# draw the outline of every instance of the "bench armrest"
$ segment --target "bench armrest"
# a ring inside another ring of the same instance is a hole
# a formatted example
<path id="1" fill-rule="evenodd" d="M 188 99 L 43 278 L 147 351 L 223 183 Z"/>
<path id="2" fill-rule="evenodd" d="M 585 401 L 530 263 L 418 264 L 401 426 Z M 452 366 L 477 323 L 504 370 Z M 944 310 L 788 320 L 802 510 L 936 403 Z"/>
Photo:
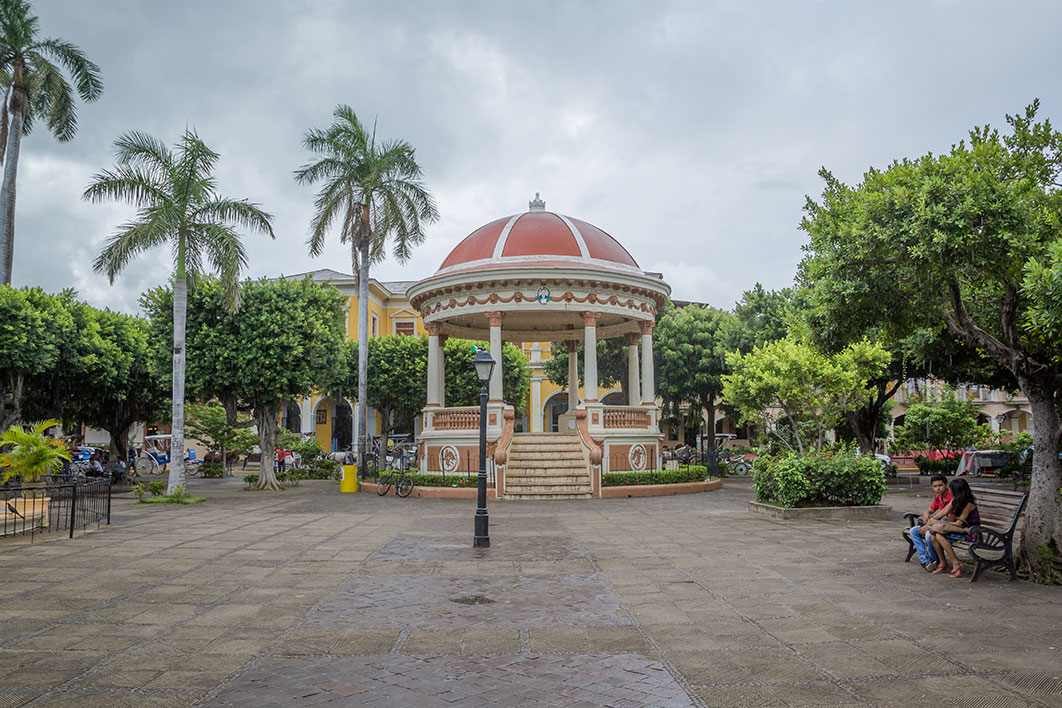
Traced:
<path id="1" fill-rule="evenodd" d="M 969 528 L 969 533 L 975 538 L 970 543 L 970 552 L 977 558 L 977 550 L 991 551 L 998 553 L 1008 552 L 1012 540 L 1011 535 L 983 525 L 976 525 Z"/>
<path id="2" fill-rule="evenodd" d="M 908 528 L 912 528 L 919 524 L 922 515 L 914 512 L 907 512 L 903 514 L 908 523 Z"/>

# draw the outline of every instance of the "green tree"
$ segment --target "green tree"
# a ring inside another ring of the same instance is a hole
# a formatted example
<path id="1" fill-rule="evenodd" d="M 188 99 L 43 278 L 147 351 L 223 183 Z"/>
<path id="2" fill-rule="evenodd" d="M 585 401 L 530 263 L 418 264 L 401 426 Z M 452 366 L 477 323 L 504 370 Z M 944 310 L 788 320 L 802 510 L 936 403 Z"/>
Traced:
<path id="1" fill-rule="evenodd" d="M 64 40 L 40 37 L 39 19 L 25 0 L 4 0 L 0 5 L 0 67 L 5 95 L 0 115 L 0 159 L 4 164 L 3 180 L 0 186 L 0 284 L 11 283 L 14 245 L 14 220 L 17 170 L 22 136 L 30 133 L 36 120 L 43 120 L 57 140 L 65 142 L 73 138 L 78 127 L 74 91 L 86 102 L 95 101 L 102 93 L 103 87 L 99 67 L 88 59 L 78 47 Z M 73 85 L 67 81 L 59 65 L 63 66 L 73 80 Z"/>
<path id="2" fill-rule="evenodd" d="M 368 403 L 381 415 L 383 422 L 383 449 L 387 450 L 388 438 L 397 427 L 413 430 L 413 419 L 419 415 L 426 403 L 427 355 L 427 338 L 394 335 L 370 339 L 370 355 L 368 359 Z"/>
<path id="3" fill-rule="evenodd" d="M 23 483 L 31 483 L 43 475 L 58 473 L 62 466 L 62 460 L 70 460 L 70 454 L 61 440 L 47 435 L 49 429 L 60 426 L 60 422 L 56 420 L 44 420 L 24 428 L 20 425 L 11 426 L 0 437 L 0 448 L 8 448 L 0 456 L 0 481 L 5 482 L 15 476 L 19 476 Z"/>
<path id="4" fill-rule="evenodd" d="M 167 244 L 175 254 L 173 313 L 171 456 L 179 462 L 184 457 L 184 416 L 186 353 L 185 339 L 188 279 L 203 271 L 207 263 L 218 273 L 232 310 L 239 306 L 239 273 L 248 261 L 236 227 L 258 231 L 274 238 L 270 215 L 249 201 L 219 197 L 213 172 L 219 157 L 192 132 L 187 130 L 173 152 L 154 137 L 133 131 L 115 140 L 117 164 L 114 169 L 95 174 L 83 197 L 95 202 L 111 199 L 130 202 L 138 208 L 137 217 L 111 237 L 93 265 L 97 271 L 106 273 L 111 284 L 129 261 L 141 252 Z M 168 494 L 183 483 L 183 464 L 173 464 L 169 475 Z"/>
<path id="5" fill-rule="evenodd" d="M 365 429 L 367 413 L 369 266 L 385 258 L 387 238 L 393 239 L 392 253 L 399 262 L 406 262 L 414 246 L 424 241 L 423 225 L 437 220 L 438 215 L 433 198 L 422 183 L 422 170 L 416 160 L 414 148 L 407 142 L 399 140 L 376 142 L 375 126 L 370 134 L 349 106 L 341 105 L 334 110 L 334 122 L 326 130 L 310 129 L 302 142 L 316 159 L 295 171 L 295 180 L 301 184 L 323 183 L 315 199 L 315 210 L 308 242 L 310 254 L 316 256 L 322 252 L 327 232 L 338 222 L 340 242 L 350 244 L 352 270 L 358 286 L 358 340 L 359 346 L 357 398 L 358 412 L 358 466 L 362 467 L 365 450 Z"/>
<path id="6" fill-rule="evenodd" d="M 785 288 L 775 291 L 768 291 L 759 282 L 752 289 L 744 292 L 741 300 L 735 304 L 733 326 L 729 348 L 744 353 L 750 352 L 754 347 L 785 338 L 789 332 L 792 324 L 800 319 L 802 313 L 806 306 L 805 300 L 801 293 L 793 288 Z"/>
<path id="7" fill-rule="evenodd" d="M 629 402 L 629 381 L 627 348 L 623 337 L 597 340 L 598 385 L 603 389 L 611 388 L 617 384 L 621 386 L 625 399 Z M 568 368 L 569 354 L 565 342 L 554 342 L 551 351 L 551 358 L 544 360 L 544 370 L 549 380 L 555 384 L 564 388 L 568 388 Z M 577 368 L 579 379 L 578 384 L 585 386 L 584 363 L 584 343 L 580 342 L 577 351 Z"/>
<path id="8" fill-rule="evenodd" d="M 904 424 L 895 428 L 894 434 L 898 448 L 904 451 L 931 450 L 940 453 L 946 458 L 951 458 L 954 452 L 973 446 L 981 435 L 980 427 L 977 422 L 977 410 L 972 402 L 958 400 L 952 390 L 945 390 L 939 398 L 914 403 L 905 410 Z"/>
<path id="9" fill-rule="evenodd" d="M 1046 121 L 1037 122 L 1038 101 L 1021 114 L 1007 117 L 1008 134 L 986 127 L 977 128 L 945 154 L 898 161 L 882 170 L 870 169 L 859 184 L 850 188 L 824 170 L 825 189 L 818 202 L 808 200 L 806 222 L 815 252 L 829 252 L 832 272 L 864 270 L 876 287 L 851 288 L 846 294 L 853 308 L 873 310 L 875 300 L 902 304 L 904 316 L 914 323 L 946 328 L 952 336 L 1011 372 L 1033 410 L 1035 447 L 1055 453 L 1062 447 L 1062 365 L 1057 356 L 1062 341 L 1051 339 L 1052 328 L 1038 329 L 1034 322 L 1048 323 L 1037 315 L 1051 311 L 1053 304 L 1036 286 L 1037 263 L 1048 269 L 1062 229 L 1062 193 L 1056 179 L 1062 167 L 1062 135 Z M 1062 544 L 1062 465 L 1055 454 L 1036 455 L 1021 553 L 1035 574 L 1040 573 L 1037 548 Z"/>
<path id="10" fill-rule="evenodd" d="M 744 420 L 757 422 L 782 443 L 803 455 L 810 444 L 821 450 L 825 432 L 837 424 L 844 412 L 860 405 L 869 394 L 865 385 L 868 378 L 878 375 L 887 366 L 889 355 L 882 347 L 865 341 L 850 346 L 836 355 L 825 355 L 812 346 L 789 337 L 754 348 L 749 354 L 730 353 L 726 360 L 733 373 L 723 376 L 723 396 L 739 413 Z M 780 433 L 779 426 L 788 428 L 787 436 Z"/>
<path id="11" fill-rule="evenodd" d="M 707 419 L 709 432 L 708 439 L 709 451 L 714 456 L 717 446 L 714 434 L 717 404 L 716 400 L 723 392 L 723 375 L 729 373 L 726 356 L 734 326 L 735 315 L 697 304 L 670 310 L 663 315 L 654 330 L 654 356 L 657 393 L 662 397 L 664 408 L 672 419 L 682 420 L 686 428 L 696 428 Z M 688 405 L 688 411 L 683 418 L 681 411 L 682 404 Z"/>
<path id="12" fill-rule="evenodd" d="M 53 371 L 60 360 L 64 338 L 73 326 L 70 314 L 58 299 L 37 288 L 14 289 L 9 285 L 0 285 L 0 429 L 6 429 L 21 418 L 27 380 Z"/>
<path id="13" fill-rule="evenodd" d="M 445 367 L 445 395 L 448 406 L 478 406 L 481 387 L 472 362 L 475 356 L 477 347 L 485 344 L 460 339 L 448 338 L 444 347 Z M 530 387 L 530 369 L 527 358 L 519 347 L 506 341 L 503 345 L 502 356 L 502 380 L 503 398 L 505 402 L 513 406 L 517 417 L 524 414 Z"/>

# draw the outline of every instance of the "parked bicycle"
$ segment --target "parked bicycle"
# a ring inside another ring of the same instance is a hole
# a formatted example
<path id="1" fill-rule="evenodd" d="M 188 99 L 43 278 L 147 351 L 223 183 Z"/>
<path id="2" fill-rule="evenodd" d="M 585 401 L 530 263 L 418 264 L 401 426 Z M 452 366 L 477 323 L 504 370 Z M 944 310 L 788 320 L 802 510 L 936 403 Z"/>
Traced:
<path id="1" fill-rule="evenodd" d="M 414 486 L 412 478 L 402 470 L 393 470 L 380 477 L 377 483 L 377 493 L 381 496 L 385 496 L 393 485 L 398 496 L 404 498 L 410 495 Z"/>

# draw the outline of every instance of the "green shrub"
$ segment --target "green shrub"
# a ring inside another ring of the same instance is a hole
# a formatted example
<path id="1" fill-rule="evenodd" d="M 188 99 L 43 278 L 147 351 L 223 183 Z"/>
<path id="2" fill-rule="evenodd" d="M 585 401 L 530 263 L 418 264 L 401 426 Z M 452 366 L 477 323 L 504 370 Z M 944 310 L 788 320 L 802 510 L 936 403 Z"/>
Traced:
<path id="1" fill-rule="evenodd" d="M 309 466 L 304 465 L 297 470 L 303 479 L 320 480 L 338 480 L 340 475 L 340 465 L 336 462 L 328 458 L 322 457 Z"/>
<path id="2" fill-rule="evenodd" d="M 148 489 L 152 496 L 161 496 L 165 491 L 167 484 L 160 480 L 153 480 L 148 483 Z"/>
<path id="3" fill-rule="evenodd" d="M 173 492 L 169 496 L 173 497 L 178 498 L 188 495 L 183 485 L 175 485 Z"/>
<path id="4" fill-rule="evenodd" d="M 246 474 L 243 479 L 244 483 L 248 486 L 254 486 L 258 481 L 258 474 Z"/>
<path id="5" fill-rule="evenodd" d="M 753 481 L 757 501 L 787 507 L 844 506 L 861 506 L 878 504 L 886 490 L 885 475 L 878 460 L 870 456 L 861 456 L 849 445 L 840 445 L 833 448 L 801 456 L 793 452 L 785 452 L 774 455 L 764 455 L 758 458 Z"/>
<path id="6" fill-rule="evenodd" d="M 139 483 L 134 484 L 130 491 L 140 499 L 143 499 L 145 492 L 143 484 L 138 482 Z"/>
<path id="7" fill-rule="evenodd" d="M 415 486 L 434 487 L 476 487 L 478 484 L 478 475 L 467 476 L 453 475 L 440 475 L 413 473 L 407 475 L 412 479 Z"/>
<path id="8" fill-rule="evenodd" d="M 225 475 L 225 468 L 219 463 L 202 463 L 200 466 L 200 473 L 203 478 L 223 478 Z"/>
<path id="9" fill-rule="evenodd" d="M 625 486 L 635 486 L 657 484 L 674 484 L 705 481 L 707 476 L 707 468 L 703 465 L 691 465 L 673 470 L 657 471 L 625 472 L 605 473 L 602 477 L 602 483 L 604 487 Z"/>

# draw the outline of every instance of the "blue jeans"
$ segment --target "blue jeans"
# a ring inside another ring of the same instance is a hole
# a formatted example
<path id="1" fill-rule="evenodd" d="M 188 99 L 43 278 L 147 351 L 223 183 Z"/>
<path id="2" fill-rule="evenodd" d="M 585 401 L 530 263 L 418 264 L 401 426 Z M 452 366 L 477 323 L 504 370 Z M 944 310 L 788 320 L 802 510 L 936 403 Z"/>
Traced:
<path id="1" fill-rule="evenodd" d="M 933 545 L 930 539 L 930 532 L 926 531 L 923 535 L 920 525 L 910 528 L 910 536 L 920 560 L 923 565 L 929 562 L 936 562 L 939 560 Z"/>

